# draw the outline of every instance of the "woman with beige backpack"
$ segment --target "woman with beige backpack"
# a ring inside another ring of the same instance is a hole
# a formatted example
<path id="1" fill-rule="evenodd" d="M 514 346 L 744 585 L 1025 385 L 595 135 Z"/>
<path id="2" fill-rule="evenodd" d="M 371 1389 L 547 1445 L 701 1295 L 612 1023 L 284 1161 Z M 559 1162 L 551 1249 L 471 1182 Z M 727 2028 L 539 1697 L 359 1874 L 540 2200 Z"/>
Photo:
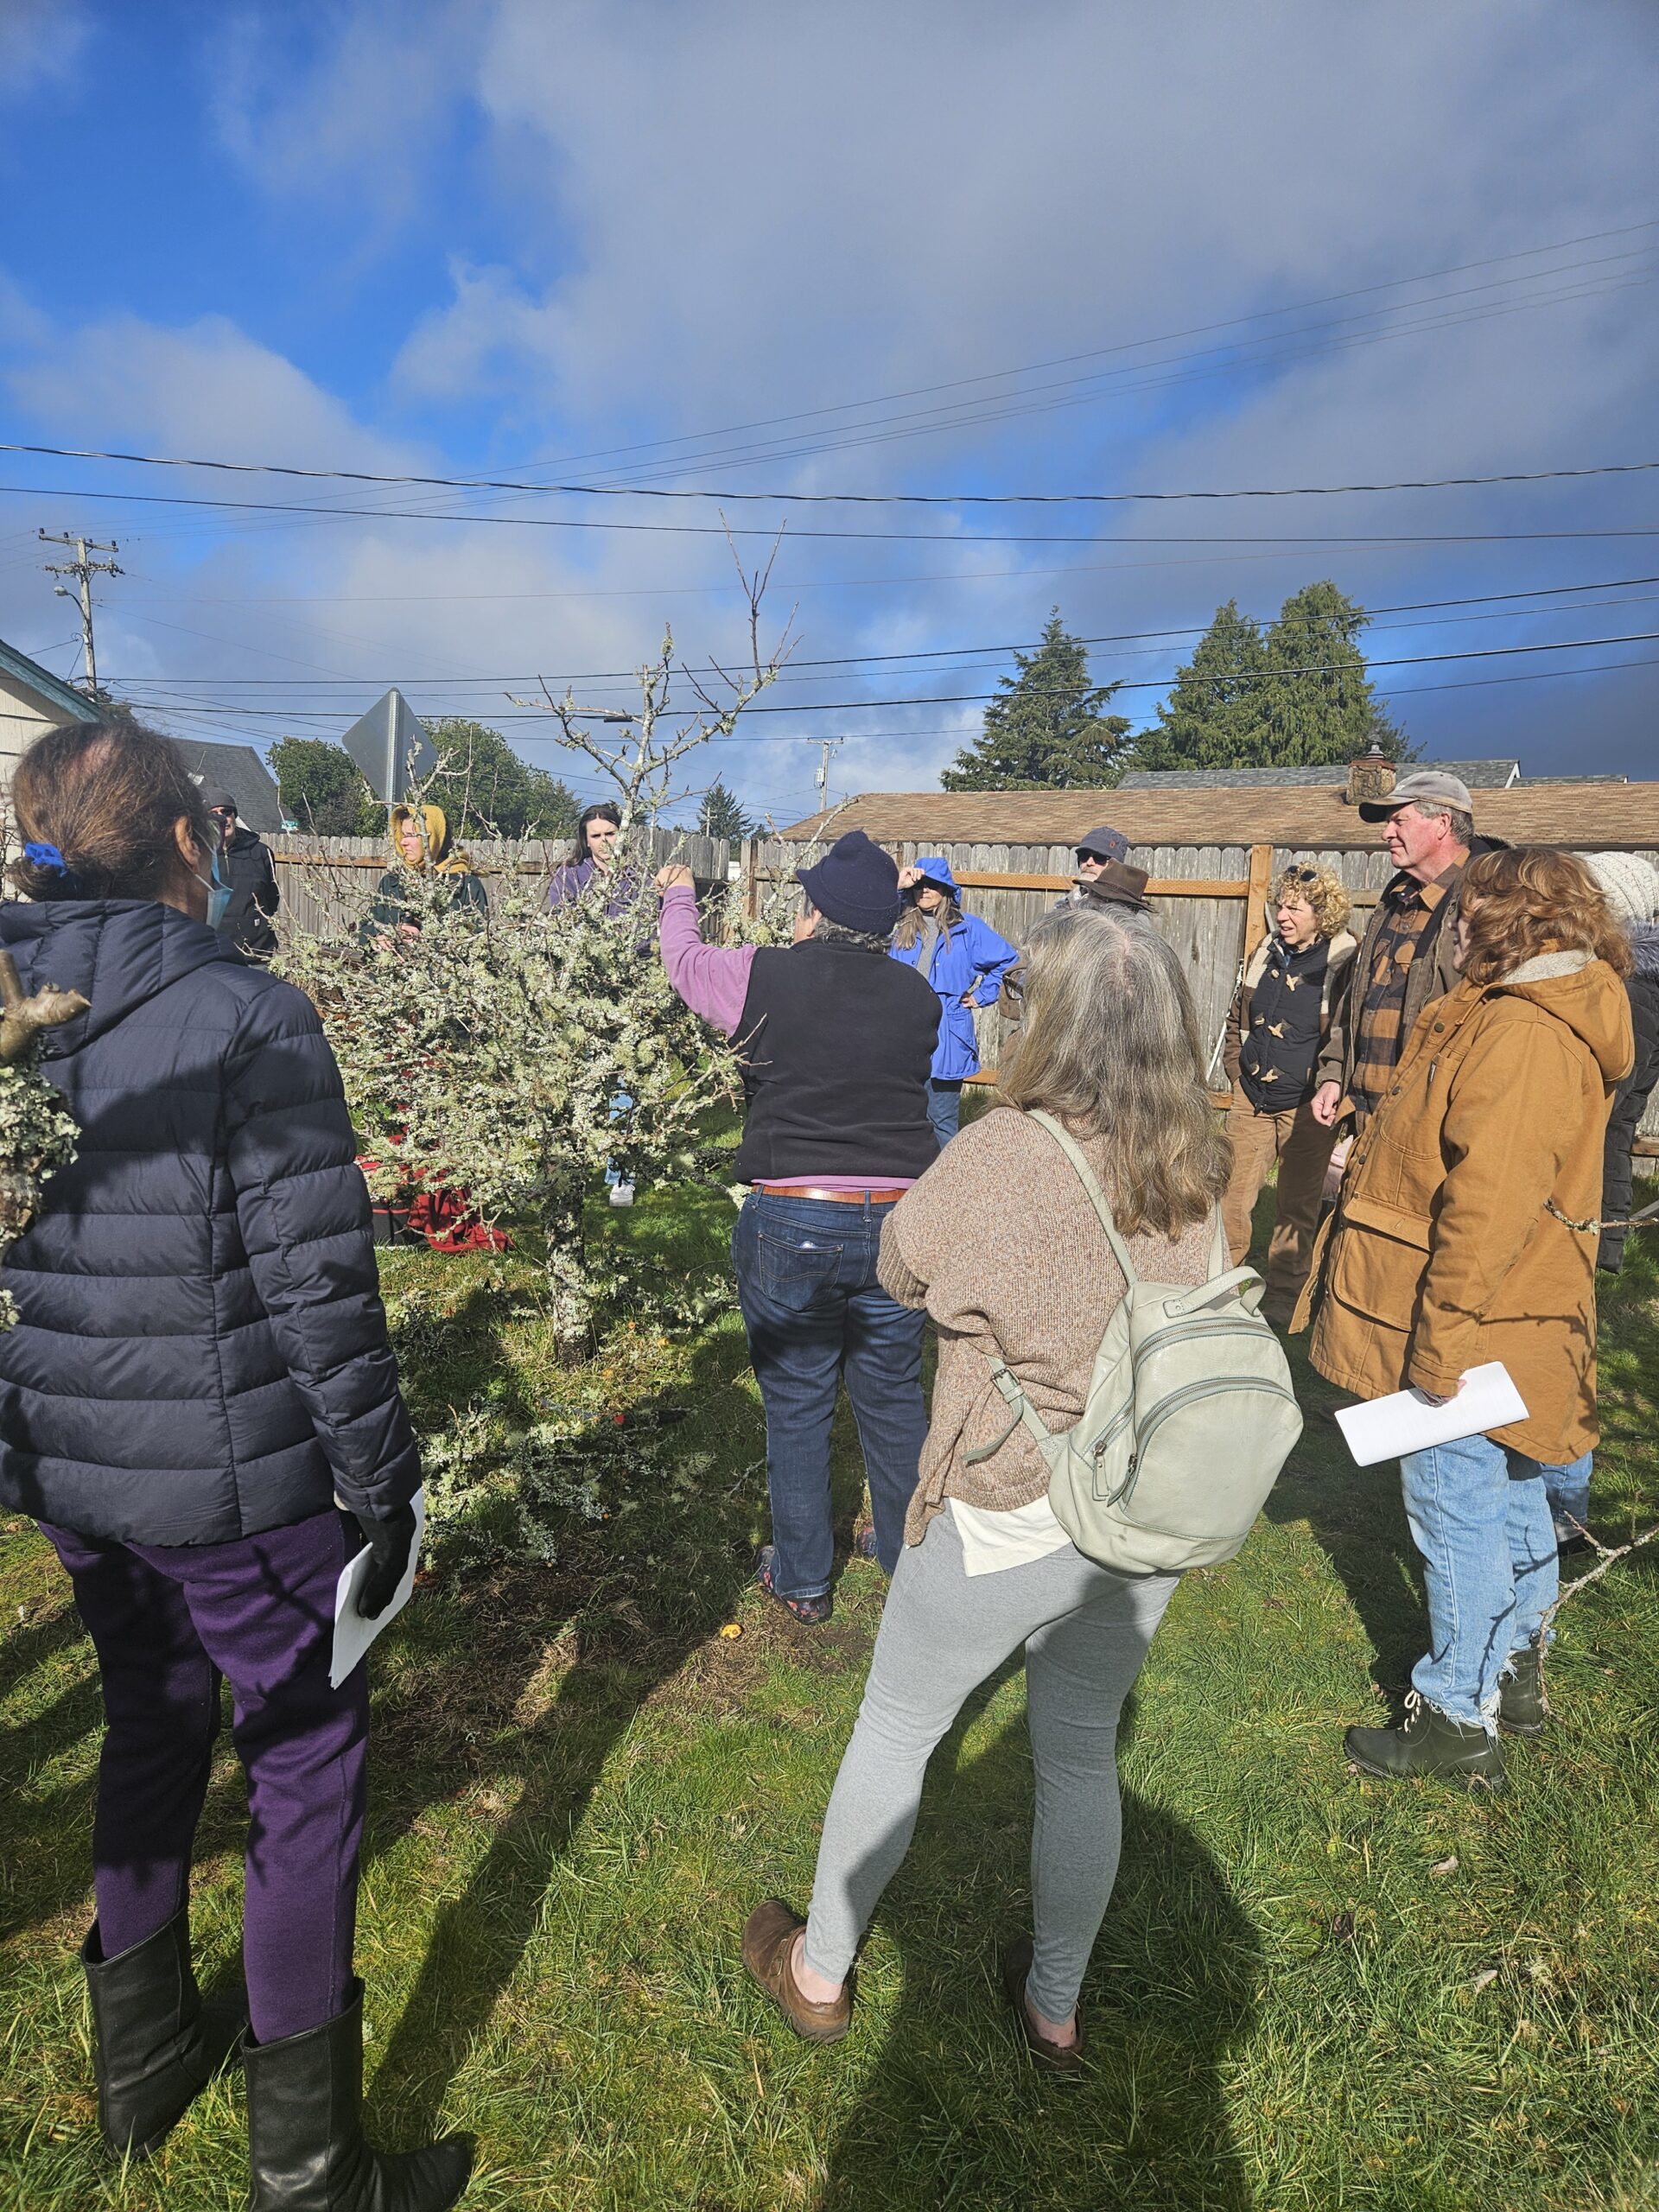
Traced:
<path id="1" fill-rule="evenodd" d="M 851 2024 L 848 1975 L 871 1913 L 909 1847 L 928 1759 L 975 1688 L 1023 1649 L 1036 1785 L 1032 1931 L 1006 1946 L 1002 1984 L 1033 2057 L 1058 2072 L 1080 2066 L 1079 1986 L 1115 1882 L 1120 1845 L 1116 1723 L 1183 1567 L 1232 1555 L 1273 1477 L 1237 1485 L 1182 1429 L 1194 1414 L 1226 1424 L 1247 1464 L 1253 1434 L 1273 1435 L 1255 1458 L 1274 1471 L 1300 1426 L 1279 1347 L 1255 1312 L 1260 1278 L 1227 1267 L 1217 1213 L 1230 1156 L 1205 1094 L 1196 1019 L 1177 958 L 1146 920 L 1093 903 L 1056 910 L 1032 932 L 1023 1034 L 1000 1084 L 1006 1104 L 969 1126 L 894 1208 L 882 1234 L 880 1280 L 897 1300 L 932 1314 L 940 1342 L 931 1427 L 861 1713 L 830 1800 L 807 1921 L 774 1898 L 753 1913 L 743 1933 L 745 1965 L 801 2036 L 831 2042 Z M 1144 1378 L 1173 1356 L 1181 1365 L 1147 1395 Z"/>

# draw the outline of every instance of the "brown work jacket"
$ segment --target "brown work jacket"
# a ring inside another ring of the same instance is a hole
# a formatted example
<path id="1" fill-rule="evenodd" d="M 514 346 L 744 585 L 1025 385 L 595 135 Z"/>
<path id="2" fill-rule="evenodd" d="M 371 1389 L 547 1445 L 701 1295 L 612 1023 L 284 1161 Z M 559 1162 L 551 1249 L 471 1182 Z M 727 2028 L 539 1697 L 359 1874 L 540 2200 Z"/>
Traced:
<path id="1" fill-rule="evenodd" d="M 1446 1395 L 1471 1367 L 1502 1360 L 1527 1405 L 1527 1419 L 1493 1433 L 1496 1440 L 1550 1465 L 1569 1462 L 1595 1446 L 1595 1271 L 1604 1134 L 1615 1086 L 1633 1062 L 1627 994 L 1611 967 L 1583 951 L 1543 953 L 1490 986 L 1460 981 L 1415 1024 L 1387 1096 L 1358 1138 L 1293 1326 L 1301 1328 L 1318 1296 L 1310 1357 L 1326 1379 L 1366 1400 L 1413 1385 Z"/>

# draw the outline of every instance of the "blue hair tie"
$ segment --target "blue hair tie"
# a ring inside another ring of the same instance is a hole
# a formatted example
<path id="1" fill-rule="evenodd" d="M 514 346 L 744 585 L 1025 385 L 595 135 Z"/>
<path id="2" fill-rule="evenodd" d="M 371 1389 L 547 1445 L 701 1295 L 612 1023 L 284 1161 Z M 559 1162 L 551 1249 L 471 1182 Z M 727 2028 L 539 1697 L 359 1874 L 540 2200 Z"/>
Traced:
<path id="1" fill-rule="evenodd" d="M 36 898 L 48 900 L 77 899 L 86 895 L 80 880 L 70 867 L 59 848 L 50 842 L 28 842 L 23 849 L 25 861 L 50 879 L 34 893 Z"/>

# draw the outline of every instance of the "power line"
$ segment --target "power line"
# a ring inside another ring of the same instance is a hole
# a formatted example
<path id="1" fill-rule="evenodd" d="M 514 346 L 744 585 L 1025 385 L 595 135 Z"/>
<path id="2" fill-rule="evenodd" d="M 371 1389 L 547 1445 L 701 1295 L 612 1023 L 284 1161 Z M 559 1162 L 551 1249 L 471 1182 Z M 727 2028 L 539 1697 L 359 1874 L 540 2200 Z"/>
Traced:
<path id="1" fill-rule="evenodd" d="M 1410 686 L 1388 692 L 1390 699 L 1453 690 L 1555 680 L 1659 664 L 1659 657 L 1632 657 L 1616 662 L 1554 670 L 1510 673 L 1502 676 Z M 309 719 L 334 720 L 326 715 L 302 712 L 284 718 L 275 711 L 236 708 L 219 709 L 206 705 L 178 706 L 163 703 L 146 709 L 165 718 L 211 719 L 222 727 L 233 717 L 261 716 L 294 721 Z M 934 736 L 959 737 L 968 734 L 968 725 L 959 724 L 938 729 L 895 728 L 849 734 L 847 741 L 861 745 Z M 707 740 L 709 744 L 797 743 L 818 746 L 823 741 L 804 733 L 781 732 L 746 736 L 736 734 Z M 539 725 L 549 741 L 563 743 L 546 731 L 547 716 L 540 713 L 503 715 L 500 720 Z M 249 729 L 244 734 L 257 738 L 261 734 Z M 528 740 L 535 734 L 526 730 L 520 734 Z"/>
<path id="2" fill-rule="evenodd" d="M 1364 671 L 1590 649 L 1628 642 L 1643 642 L 1659 639 L 1659 631 L 1553 643 L 1539 643 L 1367 660 Z M 751 705 L 744 709 L 745 716 L 854 712 L 945 704 L 983 704 L 999 696 L 995 692 L 964 695 L 924 695 L 915 698 L 817 702 L 797 705 Z M 1266 684 L 1303 674 L 1352 673 L 1353 664 L 1311 664 L 1264 671 L 1243 679 L 1230 673 L 1196 681 Z M 336 719 L 327 709 L 292 711 L 238 705 L 233 710 L 241 715 L 277 719 Z M 1135 679 L 1120 683 L 1117 690 L 1163 690 L 1166 679 Z M 523 720 L 523 715 L 498 715 L 500 720 Z M 539 709 L 528 715 L 532 721 L 543 719 Z M 1043 696 L 1039 689 L 1027 696 Z"/>
<path id="3" fill-rule="evenodd" d="M 1051 533 L 976 533 L 803 529 L 790 533 L 792 539 L 941 543 L 951 544 L 1156 544 L 1343 546 L 1400 546 L 1659 537 L 1659 527 L 1478 532 L 1249 535 L 1211 534 L 1102 537 Z M 410 509 L 372 509 L 299 503 L 210 499 L 186 496 L 105 491 L 77 491 L 72 495 L 58 487 L 0 483 L 0 493 L 53 499 L 64 498 L 235 512 L 442 523 L 460 529 L 486 526 L 726 537 L 777 538 L 780 531 L 772 529 L 620 521 L 588 518 L 446 513 Z"/>
<path id="4" fill-rule="evenodd" d="M 333 683 L 379 687 L 392 683 L 443 688 L 543 681 L 552 684 L 632 681 L 638 671 L 626 669 L 563 674 L 543 679 L 541 673 L 492 673 L 458 677 L 321 676 L 310 678 L 156 674 L 142 680 L 184 685 L 232 685 L 246 688 L 286 685 L 291 688 L 318 688 Z M 1658 574 L 1507 593 L 1460 596 L 1432 601 L 1398 603 L 1365 610 L 1368 626 L 1383 629 L 1442 626 L 1438 624 L 1370 625 L 1372 615 L 1417 613 L 1631 588 L 1659 582 Z M 789 661 L 790 671 L 798 671 L 1034 652 L 1040 648 L 1040 639 L 1022 643 L 947 646 L 891 653 L 827 657 Z M 1147 639 L 1175 639 L 1202 635 L 1208 626 L 1202 623 L 1126 633 L 1100 633 L 1077 639 L 1084 645 L 1135 645 Z M 1505 613 L 1460 620 L 1520 620 L 1559 611 L 1547 607 L 1518 607 Z M 265 652 L 219 635 L 217 640 L 238 651 Z M 685 666 L 685 674 L 720 673 L 710 664 Z M 183 631 L 182 626 L 159 624 L 207 639 L 216 634 Z M 1641 601 L 1607 601 L 1586 604 L 1640 604 Z M 1259 623 L 1272 620 L 1272 616 L 1246 617 Z M 159 618 L 140 614 L 139 620 L 158 623 Z"/>
<path id="5" fill-rule="evenodd" d="M 84 449 L 0 441 L 0 452 L 245 474 L 265 474 L 306 480 L 567 496 L 821 505 L 954 506 L 1095 505 L 1270 499 L 1430 490 L 1574 480 L 1648 473 L 1659 469 L 1659 460 L 1541 470 L 1334 485 L 1151 492 L 1147 491 L 991 493 L 811 493 L 560 483 L 539 485 L 522 480 L 315 468 L 292 465 L 160 455 L 107 449 Z"/>

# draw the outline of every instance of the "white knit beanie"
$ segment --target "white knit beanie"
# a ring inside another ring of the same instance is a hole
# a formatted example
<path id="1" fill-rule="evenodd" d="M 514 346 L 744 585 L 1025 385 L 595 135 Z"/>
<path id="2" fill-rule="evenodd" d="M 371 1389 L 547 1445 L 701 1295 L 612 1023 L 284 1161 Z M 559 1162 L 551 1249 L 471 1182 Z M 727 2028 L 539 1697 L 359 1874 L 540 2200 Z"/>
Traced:
<path id="1" fill-rule="evenodd" d="M 1659 914 L 1659 869 L 1641 855 L 1620 852 L 1604 852 L 1582 855 L 1604 893 L 1616 917 L 1627 927 L 1653 921 Z"/>

